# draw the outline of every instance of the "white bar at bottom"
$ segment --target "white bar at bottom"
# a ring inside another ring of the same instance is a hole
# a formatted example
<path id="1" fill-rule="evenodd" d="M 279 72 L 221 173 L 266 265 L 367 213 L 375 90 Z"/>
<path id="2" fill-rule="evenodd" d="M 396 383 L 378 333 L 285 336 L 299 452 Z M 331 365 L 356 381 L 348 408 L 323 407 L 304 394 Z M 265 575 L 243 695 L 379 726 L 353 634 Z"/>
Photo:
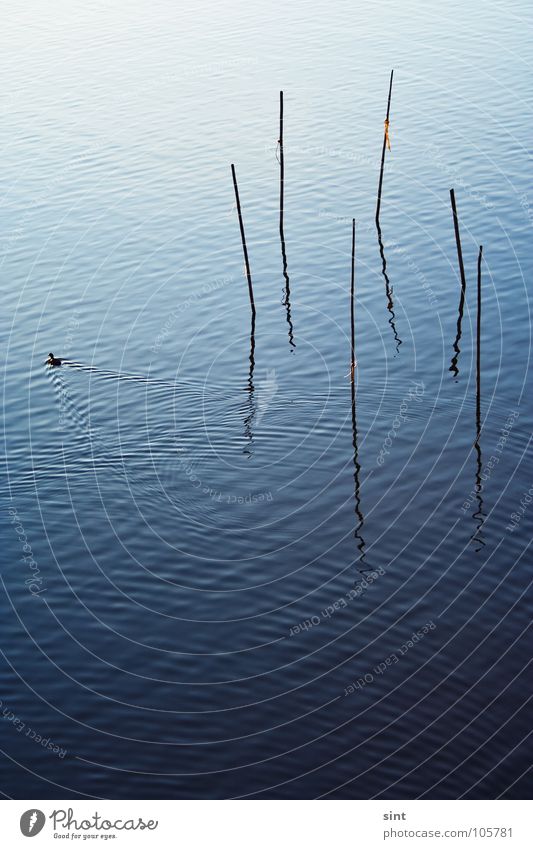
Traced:
<path id="1" fill-rule="evenodd" d="M 0 823 L 3 845 L 8 849 L 20 846 L 71 846 L 161 847 L 221 849 L 308 849 L 396 847 L 411 849 L 436 847 L 508 847 L 512 849 L 532 849 L 533 843 L 528 811 L 531 807 L 528 801 L 343 801 L 299 801 L 253 800 L 246 801 L 106 800 L 7 800 L 0 803 Z M 25 835 L 29 828 L 39 832 Z M 35 844 L 27 843 L 34 836 Z"/>

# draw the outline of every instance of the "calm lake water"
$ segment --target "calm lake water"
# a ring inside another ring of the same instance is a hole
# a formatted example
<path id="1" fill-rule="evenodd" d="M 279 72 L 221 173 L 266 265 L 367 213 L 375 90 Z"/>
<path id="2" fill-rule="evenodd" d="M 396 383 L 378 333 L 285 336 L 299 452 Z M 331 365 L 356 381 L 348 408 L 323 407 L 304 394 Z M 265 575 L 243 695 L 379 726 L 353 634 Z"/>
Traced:
<path id="1" fill-rule="evenodd" d="M 199 7 L 144 2 L 68 4 L 53 13 L 43 3 L 7 4 L 3 12 L 1 222 L 4 453 L 2 487 L 1 791 L 15 798 L 496 798 L 522 798 L 531 793 L 531 542 L 533 502 L 530 293 L 533 225 L 530 138 L 533 86 L 529 63 L 533 12 L 526 2 L 367 3 L 207 3 Z M 230 168 L 236 166 L 257 309 L 254 337 Z M 354 398 L 349 383 L 351 218 L 356 218 L 356 365 Z M 395 70 L 381 212 L 382 252 L 374 220 L 390 68 Z M 286 290 L 279 230 L 279 90 L 284 94 Z M 457 341 L 461 288 L 449 193 L 454 186 L 467 284 Z M 480 381 L 475 373 L 478 245 L 483 244 Z M 49 350 L 75 363 L 55 370 L 43 366 Z"/>

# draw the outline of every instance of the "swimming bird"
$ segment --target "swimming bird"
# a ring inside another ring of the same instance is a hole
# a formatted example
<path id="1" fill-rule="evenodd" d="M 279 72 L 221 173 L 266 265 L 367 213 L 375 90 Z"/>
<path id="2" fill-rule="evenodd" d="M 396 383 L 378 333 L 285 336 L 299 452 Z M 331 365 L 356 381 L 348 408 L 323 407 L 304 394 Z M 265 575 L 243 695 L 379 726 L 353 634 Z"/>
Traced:
<path id="1" fill-rule="evenodd" d="M 54 357 L 54 354 L 50 352 L 48 355 L 48 359 L 46 360 L 46 364 L 47 364 L 54 367 L 57 366 L 61 366 L 62 364 L 62 359 Z"/>

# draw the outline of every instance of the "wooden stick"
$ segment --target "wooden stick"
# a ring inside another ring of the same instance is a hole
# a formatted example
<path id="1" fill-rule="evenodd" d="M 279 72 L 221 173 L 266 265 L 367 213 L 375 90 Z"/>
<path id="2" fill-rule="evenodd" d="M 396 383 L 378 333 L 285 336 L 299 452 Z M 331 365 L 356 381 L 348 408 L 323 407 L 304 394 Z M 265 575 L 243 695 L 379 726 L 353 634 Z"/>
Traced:
<path id="1" fill-rule="evenodd" d="M 280 109 L 279 132 L 279 137 L 278 141 L 280 154 L 280 229 L 280 235 L 283 242 L 284 206 L 284 159 L 283 136 L 284 112 L 283 91 L 280 91 Z"/>
<path id="2" fill-rule="evenodd" d="M 352 236 L 351 259 L 351 296 L 350 300 L 351 310 L 351 374 L 352 380 L 354 379 L 355 359 L 355 307 L 354 303 L 355 299 L 355 219 L 352 219 Z"/>
<path id="3" fill-rule="evenodd" d="M 235 168 L 234 164 L 231 164 L 232 173 L 239 223 L 244 257 L 249 293 L 250 302 L 252 313 L 254 320 L 256 315 L 252 282 L 249 261 L 243 222 L 240 202 L 237 182 Z"/>
<path id="4" fill-rule="evenodd" d="M 480 384 L 481 376 L 481 269 L 483 248 L 481 245 L 479 249 L 477 267 L 477 339 L 476 362 L 476 412 L 477 438 L 479 439 L 481 428 L 481 412 L 480 408 L 481 388 Z"/>
<path id="5" fill-rule="evenodd" d="M 387 300 L 387 308 L 390 314 L 389 320 L 396 344 L 396 353 L 398 353 L 402 342 L 396 330 L 394 309 L 392 293 L 392 287 L 387 272 L 387 266 L 384 249 L 379 218 L 381 205 L 385 158 L 387 145 L 393 78 L 394 71 L 392 69 L 390 78 L 385 126 L 382 150 L 377 203 L 375 220 L 377 231 L 380 254 L 382 261 L 382 273 L 385 281 Z"/>
<path id="6" fill-rule="evenodd" d="M 383 141 L 380 172 L 378 188 L 378 194 L 376 212 L 376 224 L 379 220 L 383 181 L 385 157 L 386 153 L 387 142 L 390 113 L 391 99 L 393 78 L 394 70 L 391 71 L 388 97 L 385 128 Z"/>
<path id="7" fill-rule="evenodd" d="M 458 218 L 455 197 L 454 189 L 450 189 L 450 195 L 453 217 L 454 227 L 456 242 L 459 266 L 461 283 L 463 294 L 466 289 L 466 282 L 463 259 L 460 235 Z"/>

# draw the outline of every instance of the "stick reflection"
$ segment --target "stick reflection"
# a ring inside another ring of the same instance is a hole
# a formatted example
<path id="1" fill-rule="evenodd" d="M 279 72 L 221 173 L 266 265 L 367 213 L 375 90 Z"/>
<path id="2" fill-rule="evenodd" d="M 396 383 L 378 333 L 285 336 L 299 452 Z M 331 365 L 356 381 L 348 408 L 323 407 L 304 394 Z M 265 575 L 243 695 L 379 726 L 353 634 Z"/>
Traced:
<path id="1" fill-rule="evenodd" d="M 246 390 L 248 397 L 247 414 L 244 420 L 244 435 L 246 440 L 246 444 L 242 452 L 250 457 L 253 453 L 253 431 L 252 427 L 255 414 L 255 403 L 254 394 L 255 390 L 254 381 L 255 355 L 255 312 L 252 312 L 251 319 L 250 346 L 248 380 Z"/>
<path id="2" fill-rule="evenodd" d="M 288 326 L 289 345 L 293 351 L 296 346 L 294 340 L 294 332 L 291 315 L 290 294 L 290 281 L 288 273 L 288 269 L 284 231 L 284 148 L 283 144 L 284 116 L 283 91 L 280 91 L 280 124 L 278 144 L 279 150 L 280 178 L 279 227 L 283 269 L 283 275 L 285 282 L 283 298 L 282 302 L 286 309 L 286 314 Z"/>
<path id="3" fill-rule="evenodd" d="M 396 352 L 399 353 L 399 348 L 402 342 L 397 332 L 395 322 L 395 316 L 393 298 L 393 290 L 387 271 L 387 265 L 382 238 L 381 228 L 377 217 L 376 221 L 379 249 L 382 262 L 382 274 L 384 278 L 387 300 L 387 308 L 389 312 L 389 319 L 388 321 L 391 327 L 396 345 Z"/>
<path id="4" fill-rule="evenodd" d="M 482 482 L 482 454 L 480 442 L 481 428 L 481 355 L 480 351 L 481 345 L 481 279 L 482 247 L 480 245 L 477 266 L 477 328 L 476 351 L 476 438 L 474 446 L 476 451 L 476 497 L 478 509 L 472 514 L 477 526 L 472 538 L 472 542 L 477 544 L 476 552 L 485 546 L 482 530 L 486 515 L 483 511 Z"/>
<path id="5" fill-rule="evenodd" d="M 462 333 L 462 323 L 466 289 L 466 283 L 458 219 L 454 190 L 450 189 L 450 195 L 456 243 L 461 284 L 461 291 L 459 304 L 456 337 L 453 345 L 454 353 L 449 370 L 457 377 L 459 373 L 458 362 L 460 351 L 459 345 Z"/>
<path id="6" fill-rule="evenodd" d="M 356 397 L 355 380 L 352 372 L 351 381 L 351 402 L 352 424 L 352 441 L 354 452 L 353 458 L 354 466 L 354 492 L 355 512 L 357 523 L 354 533 L 357 542 L 357 546 L 360 553 L 359 561 L 364 564 L 365 552 L 365 541 L 362 535 L 362 531 L 364 526 L 364 516 L 361 509 L 360 486 L 360 478 L 361 468 L 358 457 L 358 441 L 356 411 Z"/>
<path id="7" fill-rule="evenodd" d="M 351 280 L 351 306 L 350 310 L 351 328 L 351 367 L 350 371 L 351 391 L 352 441 L 354 452 L 353 456 L 354 468 L 354 492 L 355 514 L 357 523 L 354 534 L 360 554 L 359 561 L 364 564 L 365 552 L 365 542 L 361 532 L 364 525 L 364 517 L 361 509 L 360 486 L 360 478 L 361 468 L 358 457 L 358 449 L 356 404 L 355 370 L 356 366 L 355 351 L 355 220 L 352 220 Z"/>

